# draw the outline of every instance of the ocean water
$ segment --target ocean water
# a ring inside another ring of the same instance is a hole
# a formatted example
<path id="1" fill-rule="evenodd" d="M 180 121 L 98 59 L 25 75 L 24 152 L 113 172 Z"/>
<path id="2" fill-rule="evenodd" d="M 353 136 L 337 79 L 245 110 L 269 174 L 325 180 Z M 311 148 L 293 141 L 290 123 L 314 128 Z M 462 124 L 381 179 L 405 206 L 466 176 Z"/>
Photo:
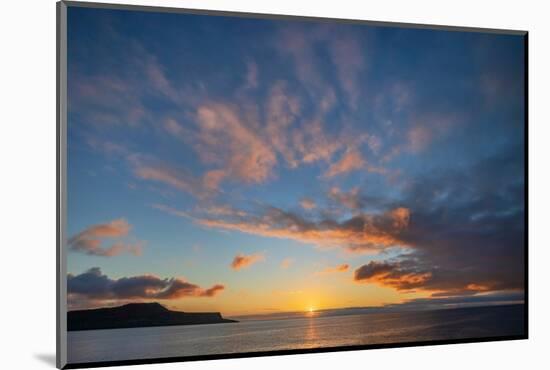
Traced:
<path id="1" fill-rule="evenodd" d="M 514 305 L 411 312 L 370 313 L 364 314 L 297 318 L 268 320 L 250 320 L 237 323 L 100 330 L 68 332 L 68 363 L 77 363 L 202 355 L 312 348 L 457 339 L 520 335 L 524 333 L 524 305 Z"/>

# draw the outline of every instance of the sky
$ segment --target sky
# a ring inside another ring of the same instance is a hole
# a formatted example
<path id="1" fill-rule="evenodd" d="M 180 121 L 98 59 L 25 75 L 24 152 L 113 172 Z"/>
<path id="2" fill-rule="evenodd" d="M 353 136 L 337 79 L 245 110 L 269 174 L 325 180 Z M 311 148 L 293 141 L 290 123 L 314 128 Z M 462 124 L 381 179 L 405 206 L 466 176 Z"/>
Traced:
<path id="1" fill-rule="evenodd" d="M 68 7 L 68 15 L 68 283 L 68 309 L 109 306 L 132 302 L 159 302 L 172 309 L 187 311 L 218 311 L 228 315 L 250 315 L 356 307 L 431 307 L 477 303 L 490 304 L 524 299 L 524 44 L 521 36 L 281 19 L 277 20 Z"/>

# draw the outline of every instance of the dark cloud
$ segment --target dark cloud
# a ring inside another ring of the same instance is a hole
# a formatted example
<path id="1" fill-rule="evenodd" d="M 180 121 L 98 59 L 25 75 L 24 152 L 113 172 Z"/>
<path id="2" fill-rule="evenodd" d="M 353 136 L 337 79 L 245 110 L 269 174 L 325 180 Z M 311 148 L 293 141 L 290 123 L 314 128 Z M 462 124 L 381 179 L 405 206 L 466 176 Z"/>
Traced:
<path id="1" fill-rule="evenodd" d="M 389 286 L 401 290 L 417 288 L 432 291 L 434 296 L 454 296 L 501 290 L 522 290 L 524 283 L 524 192 L 522 155 L 518 149 L 483 159 L 468 168 L 442 172 L 418 178 L 410 186 L 401 202 L 411 208 L 411 217 L 408 226 L 400 235 L 402 242 L 412 247 L 410 252 L 390 261 L 365 265 L 356 270 L 355 280 Z M 423 276 L 411 284 L 409 277 Z"/>
<path id="2" fill-rule="evenodd" d="M 371 262 L 356 269 L 354 275 L 354 280 L 358 282 L 373 283 L 386 286 L 389 286 L 398 290 L 409 290 L 421 287 L 423 287 L 431 277 L 431 273 L 429 272 L 418 271 L 412 268 L 409 269 L 401 267 L 399 263 L 383 262 L 371 261 Z"/>
<path id="3" fill-rule="evenodd" d="M 323 247 L 340 247 L 353 252 L 379 251 L 397 245 L 403 245 L 399 235 L 407 226 L 409 219 L 409 210 L 402 207 L 397 207 L 382 213 L 359 213 L 350 218 L 339 221 L 327 218 L 316 220 L 309 220 L 299 214 L 287 211 L 274 207 L 264 207 L 260 215 L 248 214 L 243 217 L 229 217 L 218 219 L 197 219 L 198 223 L 207 227 L 226 230 L 233 230 L 256 235 L 294 240 Z"/>
<path id="4" fill-rule="evenodd" d="M 109 301 L 143 300 L 164 299 L 175 299 L 185 297 L 212 297 L 224 290 L 224 286 L 219 283 L 207 289 L 204 289 L 197 285 L 178 278 L 162 279 L 154 275 L 145 275 L 112 279 L 102 273 L 99 267 L 94 267 L 83 273 L 78 275 L 69 274 L 67 277 L 67 289 L 69 297 L 69 302 L 79 302 L 79 306 L 85 302 L 89 305 L 95 305 L 102 302 Z"/>

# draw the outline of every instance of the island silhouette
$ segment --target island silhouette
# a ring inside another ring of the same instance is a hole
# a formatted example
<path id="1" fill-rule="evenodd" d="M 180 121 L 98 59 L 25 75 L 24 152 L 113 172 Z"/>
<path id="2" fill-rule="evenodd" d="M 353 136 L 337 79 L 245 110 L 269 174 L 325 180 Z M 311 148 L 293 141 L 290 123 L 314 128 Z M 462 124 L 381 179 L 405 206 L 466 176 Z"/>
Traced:
<path id="1" fill-rule="evenodd" d="M 210 324 L 225 323 L 234 323 L 239 321 L 223 318 L 219 312 L 189 312 L 173 311 L 156 302 L 152 303 L 132 303 L 114 307 L 69 311 L 67 314 L 67 330 L 72 331 L 127 328 L 184 325 Z"/>

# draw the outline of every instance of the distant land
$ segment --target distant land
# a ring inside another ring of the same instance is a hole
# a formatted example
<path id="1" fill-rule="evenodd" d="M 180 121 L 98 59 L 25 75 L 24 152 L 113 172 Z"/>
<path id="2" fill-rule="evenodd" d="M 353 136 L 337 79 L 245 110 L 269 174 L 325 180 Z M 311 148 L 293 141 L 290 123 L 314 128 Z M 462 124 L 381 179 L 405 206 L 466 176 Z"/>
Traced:
<path id="1" fill-rule="evenodd" d="M 105 308 L 69 311 L 67 314 L 67 331 L 110 329 L 163 326 L 204 324 L 229 323 L 239 322 L 238 321 L 223 318 L 219 312 L 188 312 L 172 311 L 157 303 L 132 303 L 121 306 Z"/>

